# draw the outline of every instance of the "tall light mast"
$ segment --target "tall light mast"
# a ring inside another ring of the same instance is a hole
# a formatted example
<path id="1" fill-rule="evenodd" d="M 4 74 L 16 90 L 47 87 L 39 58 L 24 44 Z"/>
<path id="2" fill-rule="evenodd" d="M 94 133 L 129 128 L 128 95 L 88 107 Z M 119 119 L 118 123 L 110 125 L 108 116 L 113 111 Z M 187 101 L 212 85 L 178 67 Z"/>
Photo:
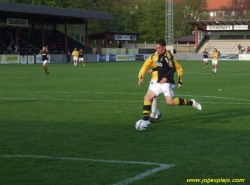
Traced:
<path id="1" fill-rule="evenodd" d="M 167 43 L 168 46 L 172 46 L 173 48 L 173 41 L 174 37 L 173 28 L 173 0 L 166 0 L 166 4 L 165 17 L 165 39 Z"/>

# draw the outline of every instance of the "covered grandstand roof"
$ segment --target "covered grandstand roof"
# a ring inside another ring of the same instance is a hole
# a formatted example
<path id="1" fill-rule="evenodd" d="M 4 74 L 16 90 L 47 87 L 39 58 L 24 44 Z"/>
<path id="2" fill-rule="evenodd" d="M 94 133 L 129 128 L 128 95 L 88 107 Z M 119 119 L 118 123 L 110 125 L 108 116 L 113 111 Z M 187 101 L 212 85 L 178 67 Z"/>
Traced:
<path id="1" fill-rule="evenodd" d="M 190 35 L 188 36 L 176 39 L 173 40 L 176 42 L 195 42 L 195 35 Z"/>
<path id="2" fill-rule="evenodd" d="M 202 20 L 196 21 L 197 20 L 192 20 L 187 22 L 193 26 L 197 26 L 202 29 L 205 30 L 207 30 L 207 26 L 210 25 L 250 25 L 250 20 Z M 249 30 L 248 28 L 247 32 Z"/>
<path id="3" fill-rule="evenodd" d="M 47 16 L 46 21 L 48 23 L 52 22 L 54 23 L 63 24 L 65 23 L 63 19 L 61 18 L 70 18 L 69 24 L 70 23 L 78 23 L 83 21 L 83 19 L 93 19 L 112 20 L 116 20 L 113 16 L 106 12 L 93 11 L 87 10 L 86 10 L 63 8 L 46 6 L 30 4 L 19 3 L 5 2 L 1 2 L 0 0 L 0 21 L 6 21 L 6 18 L 17 18 L 33 20 L 36 22 L 38 16 Z"/>

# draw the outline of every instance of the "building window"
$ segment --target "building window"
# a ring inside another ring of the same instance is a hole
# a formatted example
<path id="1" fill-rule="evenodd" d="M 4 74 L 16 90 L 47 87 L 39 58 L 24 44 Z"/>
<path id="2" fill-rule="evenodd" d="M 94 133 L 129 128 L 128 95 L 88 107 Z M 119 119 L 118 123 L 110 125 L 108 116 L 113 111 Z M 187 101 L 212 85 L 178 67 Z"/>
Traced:
<path id="1" fill-rule="evenodd" d="M 232 11 L 231 14 L 233 16 L 235 16 L 235 11 Z"/>
<path id="2" fill-rule="evenodd" d="M 225 11 L 222 11 L 222 16 L 225 16 Z"/>
<path id="3" fill-rule="evenodd" d="M 210 12 L 210 17 L 215 17 L 216 16 L 216 12 Z"/>

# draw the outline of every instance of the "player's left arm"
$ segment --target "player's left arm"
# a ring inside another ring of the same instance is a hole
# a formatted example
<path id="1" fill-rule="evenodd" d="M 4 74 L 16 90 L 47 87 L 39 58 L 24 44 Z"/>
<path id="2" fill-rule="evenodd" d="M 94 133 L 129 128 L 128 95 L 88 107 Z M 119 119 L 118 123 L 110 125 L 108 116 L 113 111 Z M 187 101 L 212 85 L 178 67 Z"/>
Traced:
<path id="1" fill-rule="evenodd" d="M 182 86 L 182 81 L 183 71 L 182 67 L 174 57 L 173 57 L 175 65 L 176 70 L 178 74 L 178 87 L 181 88 Z"/>

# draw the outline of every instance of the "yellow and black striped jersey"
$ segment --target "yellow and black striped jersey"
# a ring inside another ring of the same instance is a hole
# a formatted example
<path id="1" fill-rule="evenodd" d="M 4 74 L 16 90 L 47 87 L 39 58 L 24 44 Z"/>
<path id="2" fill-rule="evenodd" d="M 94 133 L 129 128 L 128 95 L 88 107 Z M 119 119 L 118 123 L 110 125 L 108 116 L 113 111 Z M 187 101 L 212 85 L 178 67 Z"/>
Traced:
<path id="1" fill-rule="evenodd" d="M 48 50 L 41 50 L 39 53 L 40 57 L 41 55 L 42 57 L 43 62 L 44 60 L 48 60 L 48 55 L 50 54 Z"/>
<path id="2" fill-rule="evenodd" d="M 79 52 L 77 51 L 73 51 L 72 53 L 73 57 L 78 57 L 79 56 Z"/>
<path id="3" fill-rule="evenodd" d="M 158 54 L 156 51 L 155 53 L 148 57 L 147 59 L 144 63 L 139 72 L 138 77 L 139 79 L 143 79 L 145 74 L 149 67 L 157 68 L 155 67 L 157 67 L 157 63 L 154 63 L 158 61 Z M 176 70 L 178 74 L 178 83 L 182 83 L 183 70 L 182 67 L 174 57 L 173 57 Z M 158 71 L 153 71 L 152 74 L 152 76 L 151 80 L 158 80 Z M 171 54 L 170 52 L 166 51 L 166 54 Z"/>
<path id="4" fill-rule="evenodd" d="M 211 54 L 211 58 L 214 60 L 218 60 L 220 58 L 220 54 L 218 52 L 214 52 Z"/>

